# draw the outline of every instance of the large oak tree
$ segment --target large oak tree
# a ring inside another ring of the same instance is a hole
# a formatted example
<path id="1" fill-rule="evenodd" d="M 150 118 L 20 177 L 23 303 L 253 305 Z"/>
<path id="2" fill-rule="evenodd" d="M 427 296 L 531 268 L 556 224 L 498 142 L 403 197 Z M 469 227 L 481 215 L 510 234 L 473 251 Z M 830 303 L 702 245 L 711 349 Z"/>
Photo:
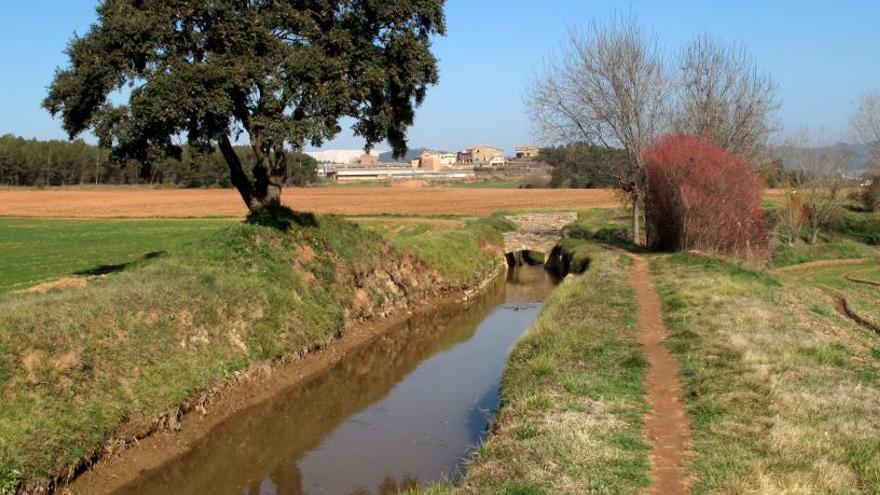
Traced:
<path id="1" fill-rule="evenodd" d="M 300 149 L 307 143 L 317 146 L 341 132 L 339 120 L 348 116 L 353 122 L 353 132 L 365 139 L 367 148 L 386 139 L 397 155 L 406 151 L 406 130 L 414 121 L 414 109 L 424 100 L 427 86 L 438 82 L 437 63 L 430 50 L 432 37 L 446 31 L 442 0 L 106 0 L 97 8 L 98 20 L 84 36 L 75 36 L 68 49 L 69 66 L 59 69 L 43 104 L 53 115 L 59 114 L 71 139 L 90 129 L 102 144 L 121 156 L 148 161 L 151 157 L 178 153 L 181 140 L 200 147 L 219 146 L 229 167 L 230 177 L 250 211 L 279 203 L 286 172 L 285 149 Z M 232 146 L 238 138 L 248 141 L 256 157 L 250 176 Z"/>

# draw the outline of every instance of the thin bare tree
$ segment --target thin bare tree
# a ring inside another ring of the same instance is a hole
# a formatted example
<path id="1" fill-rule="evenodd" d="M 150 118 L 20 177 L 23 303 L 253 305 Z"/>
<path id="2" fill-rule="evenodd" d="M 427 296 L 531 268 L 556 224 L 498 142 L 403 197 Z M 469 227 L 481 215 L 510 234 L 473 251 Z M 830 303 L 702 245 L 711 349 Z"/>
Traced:
<path id="1" fill-rule="evenodd" d="M 661 131 L 669 87 L 665 66 L 654 34 L 644 31 L 633 17 L 615 17 L 603 25 L 593 20 L 585 30 L 572 29 L 560 53 L 546 62 L 543 73 L 534 79 L 526 98 L 531 118 L 544 139 L 556 143 L 584 142 L 610 148 L 621 148 L 627 152 L 629 166 L 613 173 L 620 188 L 627 194 L 632 206 L 632 238 L 634 243 L 641 243 L 640 225 L 644 203 L 646 183 L 642 151 Z"/>
<path id="2" fill-rule="evenodd" d="M 784 139 L 781 146 L 776 147 L 776 153 L 786 166 L 794 170 L 793 194 L 797 195 L 803 222 L 809 230 L 809 242 L 814 245 L 821 231 L 839 220 L 842 212 L 840 197 L 848 162 L 852 159 L 852 151 L 846 146 L 835 140 L 831 139 L 821 130 L 814 132 L 804 129 L 790 134 Z"/>
<path id="3" fill-rule="evenodd" d="M 857 110 L 852 120 L 852 126 L 853 132 L 857 140 L 869 147 L 869 169 L 875 174 L 880 175 L 880 92 L 871 92 L 863 95 L 858 104 Z"/>
<path id="4" fill-rule="evenodd" d="M 724 44 L 706 33 L 695 38 L 684 46 L 678 55 L 678 101 L 673 114 L 673 125 L 678 132 L 700 135 L 736 154 L 751 160 L 758 158 L 766 146 L 770 134 L 773 129 L 772 119 L 779 106 L 777 99 L 777 86 L 769 75 L 759 71 L 756 63 L 741 44 Z"/>

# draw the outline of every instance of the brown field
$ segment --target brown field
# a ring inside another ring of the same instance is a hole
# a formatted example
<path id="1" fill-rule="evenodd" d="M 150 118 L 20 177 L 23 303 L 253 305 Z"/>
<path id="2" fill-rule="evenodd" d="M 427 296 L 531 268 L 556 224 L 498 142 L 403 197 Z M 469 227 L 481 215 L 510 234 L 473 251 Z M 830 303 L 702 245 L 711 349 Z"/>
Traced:
<path id="1" fill-rule="evenodd" d="M 613 190 L 603 189 L 583 190 L 561 189 L 397 188 L 371 187 L 288 188 L 283 193 L 283 203 L 297 210 L 352 215 L 398 214 L 403 215 L 461 215 L 484 216 L 501 209 L 568 209 L 613 208 L 621 205 L 619 195 Z M 127 217 L 239 217 L 245 215 L 246 210 L 236 190 L 205 189 L 96 188 L 92 189 L 66 188 L 41 190 L 40 189 L 0 189 L 0 216 L 88 218 Z"/>

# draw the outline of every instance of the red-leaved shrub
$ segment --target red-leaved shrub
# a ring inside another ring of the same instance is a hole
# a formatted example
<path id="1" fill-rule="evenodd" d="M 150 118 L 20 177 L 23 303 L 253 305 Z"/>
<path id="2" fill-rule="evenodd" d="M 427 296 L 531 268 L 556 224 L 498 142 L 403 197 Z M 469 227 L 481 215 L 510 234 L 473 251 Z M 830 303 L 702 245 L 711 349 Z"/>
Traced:
<path id="1" fill-rule="evenodd" d="M 767 222 L 761 206 L 762 185 L 748 162 L 706 139 L 692 135 L 671 135 L 660 139 L 643 151 L 648 182 L 646 208 L 650 243 L 655 249 L 670 250 L 696 249 L 733 255 L 750 261 L 763 262 L 770 255 Z"/>

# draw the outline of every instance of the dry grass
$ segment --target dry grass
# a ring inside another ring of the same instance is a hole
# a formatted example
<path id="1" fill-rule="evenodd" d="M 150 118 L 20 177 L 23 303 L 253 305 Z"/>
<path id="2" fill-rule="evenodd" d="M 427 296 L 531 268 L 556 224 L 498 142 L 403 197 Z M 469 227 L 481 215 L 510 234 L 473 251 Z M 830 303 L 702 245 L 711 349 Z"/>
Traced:
<path id="1" fill-rule="evenodd" d="M 751 273 L 722 262 L 676 255 L 655 257 L 653 264 L 671 334 L 669 344 L 682 364 L 689 411 L 693 419 L 694 450 L 689 466 L 696 479 L 696 493 L 877 493 L 880 489 L 880 354 L 879 337 L 830 311 L 816 310 L 813 290 L 797 285 L 785 285 L 772 275 Z"/>

